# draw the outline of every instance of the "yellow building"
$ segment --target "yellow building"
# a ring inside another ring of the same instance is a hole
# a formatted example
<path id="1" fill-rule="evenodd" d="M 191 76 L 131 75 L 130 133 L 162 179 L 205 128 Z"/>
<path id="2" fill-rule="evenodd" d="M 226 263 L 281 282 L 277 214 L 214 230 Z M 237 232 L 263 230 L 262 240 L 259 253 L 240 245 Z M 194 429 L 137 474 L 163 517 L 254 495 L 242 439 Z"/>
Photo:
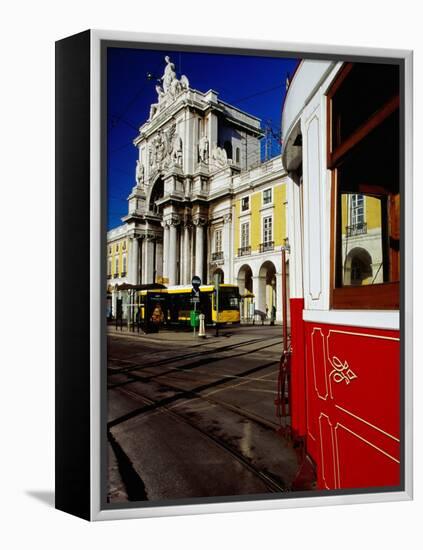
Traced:
<path id="1" fill-rule="evenodd" d="M 278 322 L 282 319 L 282 260 L 281 251 L 287 236 L 287 225 L 286 174 L 283 169 L 280 155 L 234 179 L 234 188 L 236 192 L 233 202 L 233 276 L 240 289 L 241 295 L 246 296 L 242 311 L 244 318 L 251 318 L 254 310 L 266 314 L 269 319 L 274 316 Z"/>
<path id="2" fill-rule="evenodd" d="M 127 281 L 128 253 L 128 240 L 124 226 L 121 226 L 108 232 L 107 237 L 107 313 L 108 317 L 115 317 L 118 304 L 118 299 L 122 300 L 122 296 L 119 296 L 116 287 L 121 284 Z"/>
<path id="3" fill-rule="evenodd" d="M 343 285 L 351 285 L 355 286 L 379 283 L 383 283 L 382 214 L 382 204 L 379 198 L 361 194 L 342 194 L 341 198 L 342 206 L 341 222 L 342 238 L 341 248 L 343 271 Z"/>

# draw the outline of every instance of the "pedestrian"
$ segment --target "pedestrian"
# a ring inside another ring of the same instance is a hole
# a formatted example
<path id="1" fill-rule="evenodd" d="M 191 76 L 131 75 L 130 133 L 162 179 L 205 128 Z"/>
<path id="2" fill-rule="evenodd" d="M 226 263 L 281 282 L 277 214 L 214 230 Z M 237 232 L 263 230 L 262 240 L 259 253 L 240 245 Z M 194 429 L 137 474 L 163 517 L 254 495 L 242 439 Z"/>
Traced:
<path id="1" fill-rule="evenodd" d="M 273 326 L 275 324 L 276 314 L 276 308 L 274 304 L 272 305 L 271 316 L 271 323 L 269 323 Z"/>

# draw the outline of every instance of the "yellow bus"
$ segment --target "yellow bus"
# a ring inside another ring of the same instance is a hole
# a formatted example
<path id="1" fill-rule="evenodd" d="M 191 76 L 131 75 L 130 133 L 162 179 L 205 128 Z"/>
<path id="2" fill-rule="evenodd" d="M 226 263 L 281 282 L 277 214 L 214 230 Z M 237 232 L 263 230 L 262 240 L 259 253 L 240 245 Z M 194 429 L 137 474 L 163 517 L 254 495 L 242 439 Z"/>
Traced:
<path id="1" fill-rule="evenodd" d="M 169 325 L 189 325 L 191 311 L 195 310 L 205 315 L 205 325 L 220 324 L 232 324 L 240 322 L 240 296 L 238 286 L 229 284 L 220 284 L 217 293 L 215 285 L 203 285 L 199 287 L 199 296 L 197 302 L 191 285 L 181 285 L 169 286 L 164 289 L 156 289 L 140 290 L 138 294 L 139 318 L 140 323 L 144 323 L 147 315 L 147 322 L 155 307 L 159 306 L 163 313 L 164 322 Z"/>
<path id="2" fill-rule="evenodd" d="M 231 324 L 240 322 L 240 299 L 239 290 L 236 285 L 224 284 L 219 284 L 217 295 L 215 285 L 210 285 L 203 285 L 199 287 L 199 302 L 195 304 L 193 298 L 193 291 L 191 286 L 171 286 L 167 288 L 168 297 L 169 323 L 177 323 L 188 324 L 190 320 L 190 312 L 195 309 L 205 315 L 205 324 Z"/>

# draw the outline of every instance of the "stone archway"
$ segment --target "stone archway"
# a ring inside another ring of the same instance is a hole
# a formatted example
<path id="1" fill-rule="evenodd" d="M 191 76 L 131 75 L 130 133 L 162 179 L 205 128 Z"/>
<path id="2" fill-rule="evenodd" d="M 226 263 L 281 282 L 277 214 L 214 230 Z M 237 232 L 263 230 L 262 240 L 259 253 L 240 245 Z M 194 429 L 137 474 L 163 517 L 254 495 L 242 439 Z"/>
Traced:
<path id="1" fill-rule="evenodd" d="M 238 270 L 237 281 L 237 285 L 238 285 L 241 298 L 241 308 L 240 306 L 241 320 L 243 321 L 252 320 L 253 315 L 254 303 L 255 299 L 253 293 L 253 275 L 251 267 L 247 264 L 245 264 Z"/>
<path id="2" fill-rule="evenodd" d="M 243 295 L 246 290 L 252 293 L 253 291 L 253 284 L 252 282 L 253 276 L 251 267 L 247 264 L 245 264 L 238 270 L 237 282 L 239 289 L 241 295 Z"/>
<path id="3" fill-rule="evenodd" d="M 164 196 L 164 181 L 160 176 L 155 182 L 152 187 L 149 198 L 148 203 L 148 208 L 150 212 L 157 215 L 161 214 L 162 210 L 160 206 L 155 203 Z"/>
<path id="4" fill-rule="evenodd" d="M 256 306 L 258 310 L 266 314 L 269 319 L 272 317 L 272 312 L 275 317 L 277 313 L 277 295 L 276 272 L 276 266 L 269 260 L 264 262 L 260 268 L 258 278 L 256 302 Z"/>
<path id="5" fill-rule="evenodd" d="M 224 283 L 224 273 L 222 269 L 220 268 L 216 268 L 212 273 L 211 277 L 211 281 L 214 285 L 216 275 L 219 275 L 219 278 L 220 284 Z"/>
<path id="6" fill-rule="evenodd" d="M 354 247 L 348 254 L 345 260 L 344 269 L 344 285 L 358 286 L 362 285 L 365 280 L 373 276 L 372 261 L 372 257 L 366 249 L 359 247 Z"/>

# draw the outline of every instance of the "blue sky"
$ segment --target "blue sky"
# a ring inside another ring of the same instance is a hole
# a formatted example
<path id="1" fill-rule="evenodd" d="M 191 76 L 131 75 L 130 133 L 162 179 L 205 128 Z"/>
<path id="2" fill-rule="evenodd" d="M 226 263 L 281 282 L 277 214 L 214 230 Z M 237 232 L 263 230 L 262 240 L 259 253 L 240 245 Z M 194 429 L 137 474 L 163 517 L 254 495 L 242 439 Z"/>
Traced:
<path id="1" fill-rule="evenodd" d="M 147 73 L 151 73 L 158 77 L 162 76 L 165 65 L 164 56 L 169 55 L 176 68 L 178 79 L 182 73 L 187 76 L 191 87 L 203 92 L 213 89 L 219 93 L 219 98 L 261 119 L 263 128 L 269 119 L 276 135 L 280 128 L 281 109 L 285 91 L 286 74 L 292 75 L 297 63 L 297 59 L 233 55 L 117 48 L 109 48 L 107 55 L 107 141 L 108 229 L 118 226 L 127 211 L 127 197 L 135 183 L 134 175 L 137 156 L 137 150 L 132 143 L 137 134 L 137 130 L 148 118 L 150 105 L 156 102 L 155 81 L 147 79 Z M 280 149 L 275 138 L 272 145 L 272 155 L 279 155 Z"/>

